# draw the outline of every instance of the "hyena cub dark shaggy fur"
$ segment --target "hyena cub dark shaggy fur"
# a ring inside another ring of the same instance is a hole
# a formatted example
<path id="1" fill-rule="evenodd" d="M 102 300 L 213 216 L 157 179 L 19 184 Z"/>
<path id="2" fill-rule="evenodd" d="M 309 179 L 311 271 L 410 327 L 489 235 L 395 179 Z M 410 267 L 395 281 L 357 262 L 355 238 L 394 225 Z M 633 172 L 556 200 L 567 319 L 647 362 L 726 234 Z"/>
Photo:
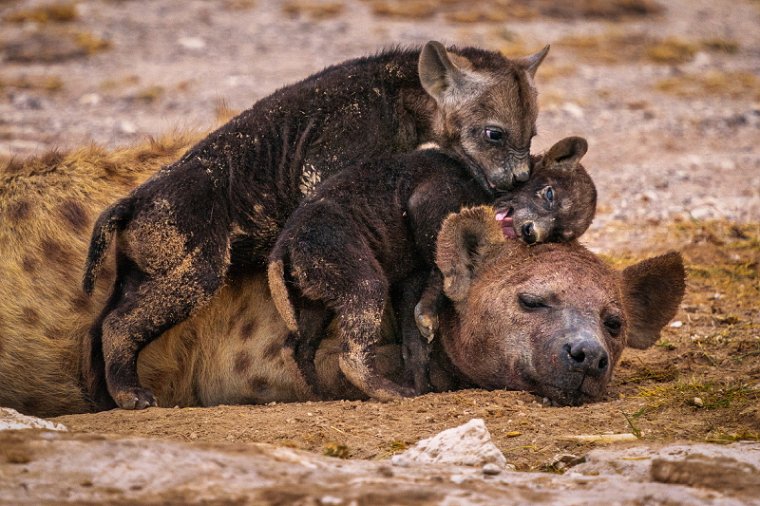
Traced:
<path id="1" fill-rule="evenodd" d="M 474 180 L 457 158 L 437 149 L 425 149 L 365 163 L 331 178 L 292 214 L 270 255 L 269 282 L 274 302 L 292 333 L 286 344 L 292 356 L 291 364 L 318 396 L 314 359 L 317 347 L 331 321 L 335 320 L 344 349 L 339 358 L 340 369 L 352 383 L 370 397 L 386 400 L 416 392 L 382 377 L 373 370 L 372 347 L 379 341 L 382 318 L 390 292 L 400 288 L 403 293 L 398 305 L 405 334 L 414 323 L 408 302 L 411 297 L 419 297 L 419 279 L 427 277 L 433 270 L 436 239 L 443 220 L 461 207 L 493 202 L 493 196 Z M 502 200 L 508 215 L 521 217 L 515 230 L 527 241 L 544 240 L 569 240 L 585 231 L 594 215 L 596 198 L 593 182 L 578 162 L 588 148 L 584 139 L 568 138 L 556 144 L 534 167 L 534 176 L 520 190 Z M 433 274 L 430 281 L 441 290 L 440 275 Z M 427 369 L 427 362 L 420 358 L 418 366 Z"/>
<path id="2" fill-rule="evenodd" d="M 139 350 L 210 300 L 229 275 L 264 262 L 287 218 L 305 197 L 330 176 L 363 161 L 392 153 L 410 151 L 423 142 L 434 141 L 466 161 L 465 172 L 486 189 L 506 189 L 529 177 L 529 150 L 538 111 L 533 76 L 549 48 L 522 59 L 510 60 L 497 53 L 474 48 L 448 49 L 431 41 L 420 50 L 395 50 L 342 63 L 268 96 L 212 134 L 103 213 L 94 226 L 83 284 L 86 293 L 92 292 L 97 274 L 114 234 L 118 237 L 116 244 L 117 279 L 110 298 L 93 328 L 83 370 L 92 398 L 103 409 L 113 400 L 122 408 L 138 409 L 157 404 L 152 393 L 140 386 L 135 364 Z"/>

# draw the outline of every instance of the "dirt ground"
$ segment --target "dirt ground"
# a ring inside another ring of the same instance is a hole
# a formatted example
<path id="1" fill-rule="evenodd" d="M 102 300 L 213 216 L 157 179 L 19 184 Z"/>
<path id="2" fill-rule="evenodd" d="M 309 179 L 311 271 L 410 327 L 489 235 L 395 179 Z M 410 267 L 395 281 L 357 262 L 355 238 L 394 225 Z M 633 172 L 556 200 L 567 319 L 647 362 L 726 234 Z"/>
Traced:
<path id="1" fill-rule="evenodd" d="M 587 137 L 591 148 L 585 162 L 599 188 L 599 213 L 583 242 L 618 266 L 673 248 L 683 251 L 687 264 L 687 294 L 677 317 L 652 350 L 625 352 L 606 402 L 579 407 L 551 407 L 527 393 L 471 391 L 428 395 L 395 403 L 335 402 L 124 411 L 59 417 L 70 429 L 202 442 L 267 442 L 341 457 L 382 459 L 429 435 L 476 417 L 484 418 L 497 445 L 518 470 L 558 470 L 552 463 L 558 453 L 582 455 L 599 443 L 580 443 L 569 436 L 630 433 L 644 442 L 760 440 L 760 280 L 760 127 L 760 3 L 755 0 L 720 2 L 706 0 L 575 2 L 572 10 L 539 0 L 476 2 L 386 1 L 128 1 L 86 0 L 70 3 L 0 1 L 0 157 L 24 156 L 57 147 L 65 149 L 94 141 L 112 147 L 175 129 L 205 130 L 282 85 L 302 78 L 326 65 L 393 45 L 419 44 L 431 39 L 500 49 L 510 55 L 528 54 L 551 42 L 552 52 L 536 76 L 542 107 L 535 149 L 540 151 L 567 134 Z M 641 10 L 625 11 L 623 5 L 641 5 Z"/>

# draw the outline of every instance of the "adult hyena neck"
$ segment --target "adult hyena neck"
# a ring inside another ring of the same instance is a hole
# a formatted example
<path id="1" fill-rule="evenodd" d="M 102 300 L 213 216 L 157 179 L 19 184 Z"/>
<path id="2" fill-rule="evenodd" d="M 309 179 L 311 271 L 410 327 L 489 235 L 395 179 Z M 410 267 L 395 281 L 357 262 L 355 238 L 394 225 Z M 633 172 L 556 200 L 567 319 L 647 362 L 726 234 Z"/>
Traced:
<path id="1" fill-rule="evenodd" d="M 435 391 L 446 391 L 463 388 L 472 388 L 476 386 L 454 363 L 463 359 L 458 355 L 461 349 L 457 345 L 461 330 L 460 320 L 453 303 L 447 300 L 439 313 L 439 331 L 434 342 L 431 367 L 431 382 Z M 440 374 L 435 374 L 436 369 Z"/>

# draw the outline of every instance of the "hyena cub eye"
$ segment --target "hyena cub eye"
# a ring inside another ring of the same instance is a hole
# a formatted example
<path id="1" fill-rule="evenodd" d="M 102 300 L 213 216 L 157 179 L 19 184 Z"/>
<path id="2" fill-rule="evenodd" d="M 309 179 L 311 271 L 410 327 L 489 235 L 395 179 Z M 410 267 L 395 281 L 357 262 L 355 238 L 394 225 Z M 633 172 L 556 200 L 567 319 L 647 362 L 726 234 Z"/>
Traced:
<path id="1" fill-rule="evenodd" d="M 503 145 L 506 137 L 505 132 L 500 127 L 494 126 L 486 126 L 483 131 L 485 139 L 490 143 L 497 145 Z"/>
<path id="2" fill-rule="evenodd" d="M 539 196 L 546 201 L 546 203 L 550 209 L 553 207 L 555 200 L 556 195 L 554 189 L 550 186 L 546 186 L 539 191 Z"/>

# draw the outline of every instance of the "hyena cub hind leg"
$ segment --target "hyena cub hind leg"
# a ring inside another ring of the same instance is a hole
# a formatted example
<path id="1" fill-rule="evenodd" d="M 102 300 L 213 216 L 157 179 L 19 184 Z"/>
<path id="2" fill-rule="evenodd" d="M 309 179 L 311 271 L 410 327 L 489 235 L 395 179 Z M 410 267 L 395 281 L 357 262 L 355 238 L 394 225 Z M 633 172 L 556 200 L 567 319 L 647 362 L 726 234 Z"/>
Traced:
<path id="1" fill-rule="evenodd" d="M 381 340 L 381 329 L 388 289 L 387 283 L 383 277 L 365 278 L 355 283 L 353 292 L 345 296 L 336 311 L 338 330 L 343 349 L 339 357 L 339 366 L 344 375 L 357 387 L 372 398 L 382 401 L 387 401 L 414 396 L 414 390 L 400 385 L 380 375 L 374 365 L 374 347 Z"/>
<path id="2" fill-rule="evenodd" d="M 147 275 L 145 267 L 133 261 L 131 266 L 123 270 L 116 282 L 116 287 L 122 287 L 103 320 L 102 329 L 103 353 L 108 391 L 119 407 L 126 409 L 141 409 L 158 404 L 150 391 L 140 386 L 137 370 L 137 359 L 141 350 L 167 330 L 188 318 L 193 311 L 207 304 L 222 285 L 227 265 L 226 257 L 220 248 L 211 245 L 205 248 L 199 247 L 189 252 L 175 251 L 176 258 L 166 260 L 172 267 Z"/>

